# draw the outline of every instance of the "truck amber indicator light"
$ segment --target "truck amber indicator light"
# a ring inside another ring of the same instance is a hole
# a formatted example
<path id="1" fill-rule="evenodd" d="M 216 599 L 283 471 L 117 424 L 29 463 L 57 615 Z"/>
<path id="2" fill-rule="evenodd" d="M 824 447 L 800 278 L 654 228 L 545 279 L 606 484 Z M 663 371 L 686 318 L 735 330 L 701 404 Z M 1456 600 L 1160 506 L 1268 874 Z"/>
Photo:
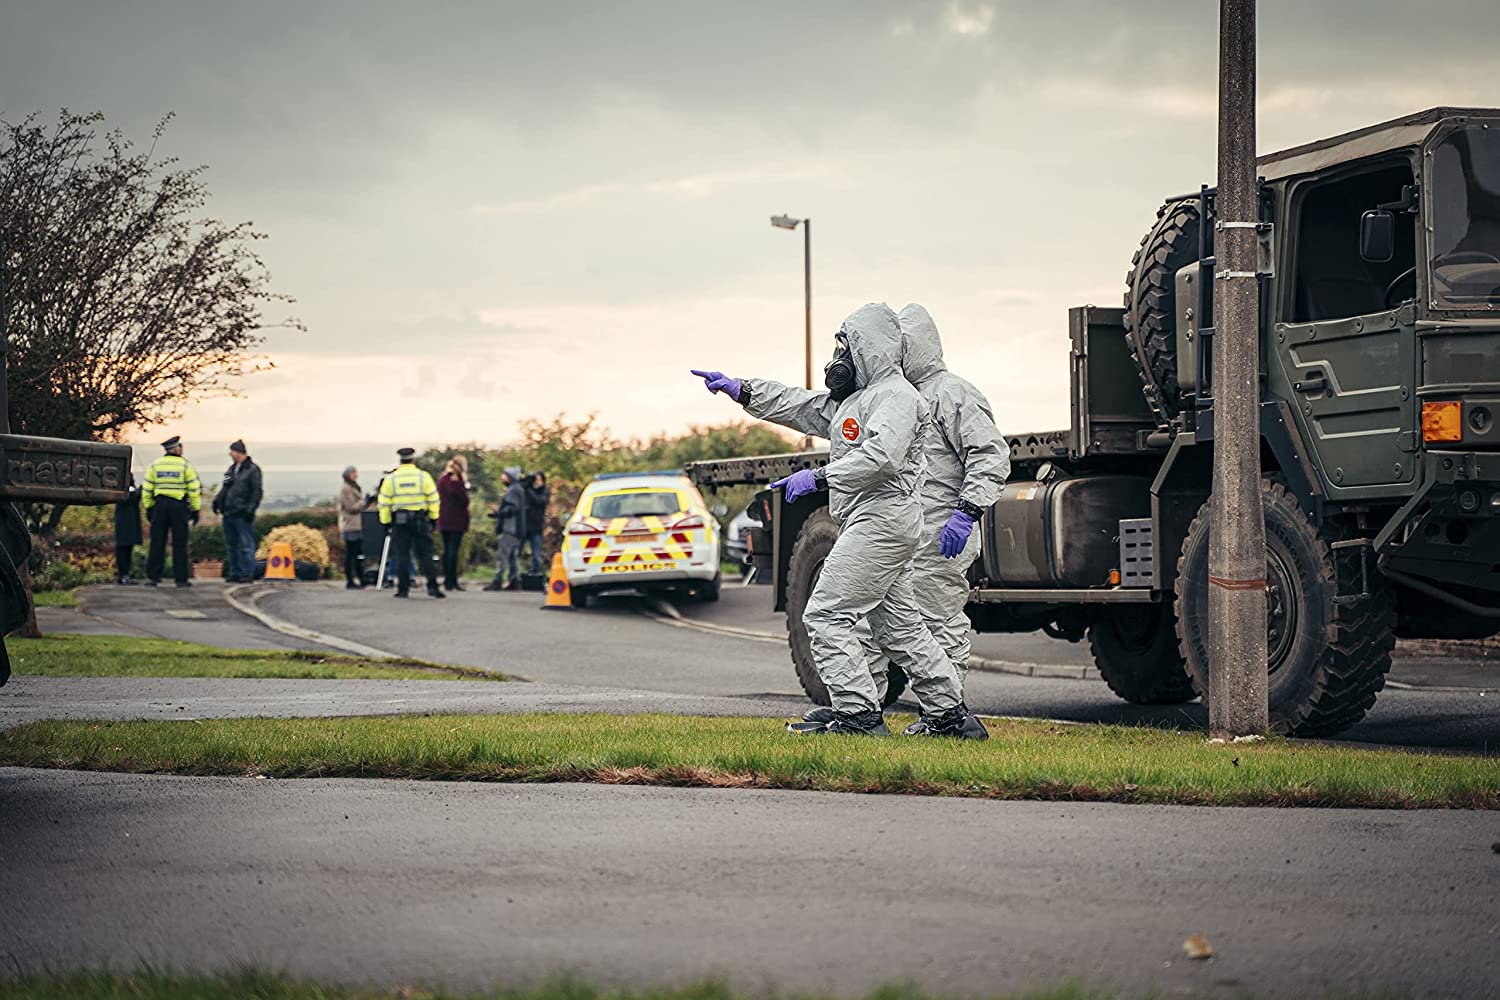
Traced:
<path id="1" fill-rule="evenodd" d="M 1422 406 L 1422 437 L 1424 442 L 1456 442 L 1462 439 L 1462 404 L 1458 401 L 1445 401 L 1443 402 L 1424 402 Z"/>

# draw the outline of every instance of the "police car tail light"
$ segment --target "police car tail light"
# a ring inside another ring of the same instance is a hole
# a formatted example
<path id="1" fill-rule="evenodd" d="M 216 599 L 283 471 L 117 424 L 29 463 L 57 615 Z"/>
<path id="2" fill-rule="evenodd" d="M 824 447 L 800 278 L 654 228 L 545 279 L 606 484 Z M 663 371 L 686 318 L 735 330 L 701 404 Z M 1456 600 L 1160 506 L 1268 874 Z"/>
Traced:
<path id="1" fill-rule="evenodd" d="M 589 521 L 581 519 L 570 524 L 567 529 L 567 535 L 603 535 L 608 531 L 606 527 Z"/>
<path id="2" fill-rule="evenodd" d="M 671 526 L 671 530 L 677 531 L 684 530 L 701 529 L 705 527 L 705 521 L 703 517 L 699 515 L 691 515 L 679 520 Z"/>

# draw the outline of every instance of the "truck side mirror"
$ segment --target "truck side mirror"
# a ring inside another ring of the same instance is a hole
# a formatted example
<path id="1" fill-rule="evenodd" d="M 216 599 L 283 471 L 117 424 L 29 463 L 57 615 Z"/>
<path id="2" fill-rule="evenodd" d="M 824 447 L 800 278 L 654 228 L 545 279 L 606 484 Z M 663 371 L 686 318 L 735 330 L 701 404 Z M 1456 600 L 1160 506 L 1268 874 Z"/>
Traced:
<path id="1" fill-rule="evenodd" d="M 1368 262 L 1388 262 L 1393 258 L 1395 237 L 1394 228 L 1394 215 L 1389 211 L 1382 208 L 1363 212 L 1360 227 L 1360 252 L 1362 259 Z"/>

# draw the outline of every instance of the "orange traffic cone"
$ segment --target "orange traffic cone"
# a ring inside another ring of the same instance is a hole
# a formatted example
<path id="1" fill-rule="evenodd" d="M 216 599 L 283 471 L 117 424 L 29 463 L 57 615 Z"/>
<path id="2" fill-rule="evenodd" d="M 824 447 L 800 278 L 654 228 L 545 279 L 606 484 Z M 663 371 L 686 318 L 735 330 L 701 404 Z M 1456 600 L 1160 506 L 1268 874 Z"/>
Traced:
<path id="1" fill-rule="evenodd" d="M 562 552 L 557 552 L 553 557 L 543 609 L 562 608 L 573 609 L 571 591 L 565 567 Z"/>
<path id="2" fill-rule="evenodd" d="M 293 552 L 288 542 L 278 541 L 271 545 L 269 556 L 266 563 L 264 579 L 291 580 L 296 580 Z"/>

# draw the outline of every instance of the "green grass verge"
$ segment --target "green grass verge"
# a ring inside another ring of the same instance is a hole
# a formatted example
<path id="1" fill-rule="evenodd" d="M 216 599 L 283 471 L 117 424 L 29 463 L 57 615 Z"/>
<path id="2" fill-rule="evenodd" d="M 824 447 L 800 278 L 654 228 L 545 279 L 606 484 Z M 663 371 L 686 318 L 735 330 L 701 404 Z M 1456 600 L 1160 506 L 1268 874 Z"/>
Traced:
<path id="1" fill-rule="evenodd" d="M 74 608 L 81 606 L 75 590 L 71 589 L 37 591 L 33 593 L 33 602 L 35 607 Z"/>
<path id="2" fill-rule="evenodd" d="M 164 639 L 123 636 L 52 635 L 38 639 L 15 638 L 7 641 L 13 672 L 19 675 L 52 676 L 289 678 L 294 679 L 421 679 L 506 680 L 505 676 L 469 668 L 438 665 L 415 660 L 377 661 L 302 651 L 224 649 Z"/>
<path id="3" fill-rule="evenodd" d="M 281 778 L 337 776 L 528 782 L 555 781 L 799 789 L 976 797 L 1236 805 L 1500 808 L 1500 760 L 1356 749 L 1278 740 L 1246 745 L 1208 745 L 1201 734 L 1121 727 L 1059 725 L 1042 721 L 997 721 L 986 744 L 899 737 L 791 737 L 776 720 L 638 715 L 522 715 L 210 720 L 201 722 L 35 722 L 0 734 L 0 765 L 203 775 L 262 775 Z"/>
<path id="4" fill-rule="evenodd" d="M 126 974 L 97 972 L 40 975 L 0 981 L 0 994 L 15 1000 L 233 1000 L 459 1000 L 763 1000 L 776 994 L 737 992 L 720 983 L 711 982 L 685 987 L 636 990 L 603 989 L 570 979 L 560 979 L 540 986 L 472 992 L 454 992 L 411 986 L 376 989 L 329 986 L 258 971 L 244 971 L 214 976 L 184 975 L 149 971 Z M 991 996 L 990 1000 L 1106 1000 L 1119 994 L 1093 991 L 1069 985 L 1053 989 Z M 911 986 L 888 986 L 867 994 L 867 1000 L 928 1000 L 930 995 Z M 814 995 L 786 995 L 787 1000 L 819 1000 Z"/>

